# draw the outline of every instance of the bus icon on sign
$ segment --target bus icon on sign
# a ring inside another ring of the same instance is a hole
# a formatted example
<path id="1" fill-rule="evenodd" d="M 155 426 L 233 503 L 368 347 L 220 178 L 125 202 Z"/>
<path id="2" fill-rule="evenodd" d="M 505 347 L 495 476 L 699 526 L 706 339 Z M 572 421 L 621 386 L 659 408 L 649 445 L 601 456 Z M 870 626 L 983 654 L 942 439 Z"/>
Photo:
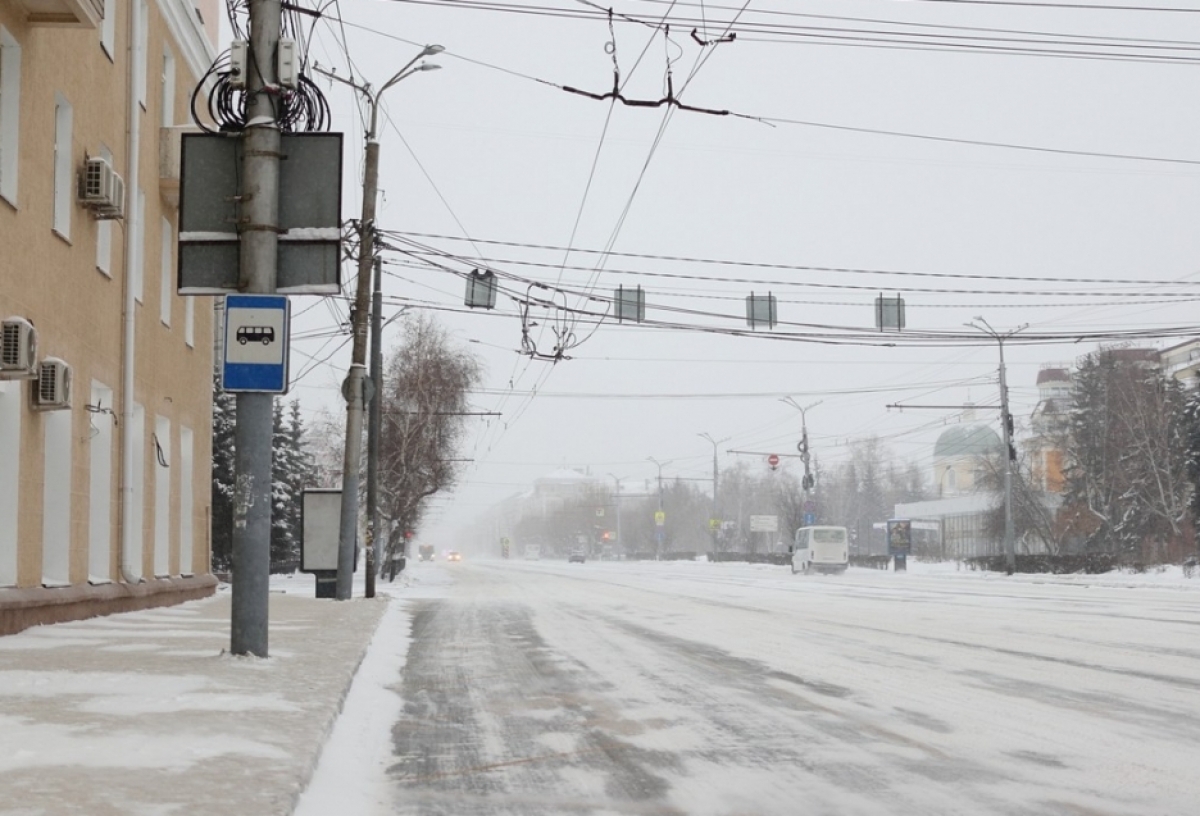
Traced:
<path id="1" fill-rule="evenodd" d="M 236 339 L 239 344 L 244 345 L 251 342 L 260 342 L 264 345 L 268 345 L 275 341 L 275 331 L 273 327 L 265 326 L 240 326 L 236 332 Z"/>

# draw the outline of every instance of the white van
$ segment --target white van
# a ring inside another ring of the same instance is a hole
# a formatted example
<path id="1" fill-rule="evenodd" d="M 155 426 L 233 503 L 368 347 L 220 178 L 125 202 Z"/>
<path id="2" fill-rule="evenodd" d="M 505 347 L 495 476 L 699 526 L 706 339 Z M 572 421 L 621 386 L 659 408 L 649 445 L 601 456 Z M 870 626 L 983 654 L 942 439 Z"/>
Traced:
<path id="1" fill-rule="evenodd" d="M 527 560 L 540 560 L 540 545 L 526 544 L 524 550 L 524 558 Z"/>
<path id="2" fill-rule="evenodd" d="M 815 571 L 843 573 L 848 567 L 848 533 L 846 527 L 828 526 L 811 526 L 799 528 L 795 534 L 791 565 L 792 573 L 801 572 L 810 573 Z"/>

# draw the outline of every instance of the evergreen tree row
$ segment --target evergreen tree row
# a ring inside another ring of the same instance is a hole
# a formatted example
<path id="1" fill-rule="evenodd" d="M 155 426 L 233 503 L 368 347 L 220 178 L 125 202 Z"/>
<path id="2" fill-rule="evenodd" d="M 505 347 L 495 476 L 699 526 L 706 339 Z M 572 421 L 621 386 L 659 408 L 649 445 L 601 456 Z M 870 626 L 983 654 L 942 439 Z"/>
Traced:
<path id="1" fill-rule="evenodd" d="M 270 547 L 270 568 L 272 572 L 290 572 L 299 567 L 301 534 L 301 511 L 303 490 L 317 485 L 318 470 L 314 456 L 309 447 L 298 400 L 293 400 L 286 406 L 277 398 L 274 404 L 272 448 L 272 521 Z M 234 395 L 222 390 L 218 378 L 214 377 L 213 421 L 212 514 L 212 567 L 215 572 L 228 571 L 232 566 L 232 551 L 236 446 L 235 442 L 236 404 Z"/>

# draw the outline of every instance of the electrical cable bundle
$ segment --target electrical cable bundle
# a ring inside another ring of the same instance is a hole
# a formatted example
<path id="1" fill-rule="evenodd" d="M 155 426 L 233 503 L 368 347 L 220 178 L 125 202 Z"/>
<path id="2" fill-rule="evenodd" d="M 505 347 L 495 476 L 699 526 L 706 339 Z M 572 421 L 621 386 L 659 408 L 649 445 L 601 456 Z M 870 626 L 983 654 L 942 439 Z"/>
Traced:
<path id="1" fill-rule="evenodd" d="M 206 132 L 242 132 L 246 125 L 246 111 L 249 95 L 245 88 L 236 85 L 227 51 L 210 68 L 193 91 L 191 105 L 193 121 Z M 263 88 L 260 92 L 271 96 L 277 122 L 282 132 L 325 132 L 330 127 L 331 119 L 328 103 L 320 89 L 306 76 L 299 74 L 296 90 L 276 87 Z M 206 106 L 207 117 L 201 115 L 200 105 Z M 207 86 L 207 95 L 202 103 L 200 98 Z M 210 123 L 217 123 L 215 130 Z"/>

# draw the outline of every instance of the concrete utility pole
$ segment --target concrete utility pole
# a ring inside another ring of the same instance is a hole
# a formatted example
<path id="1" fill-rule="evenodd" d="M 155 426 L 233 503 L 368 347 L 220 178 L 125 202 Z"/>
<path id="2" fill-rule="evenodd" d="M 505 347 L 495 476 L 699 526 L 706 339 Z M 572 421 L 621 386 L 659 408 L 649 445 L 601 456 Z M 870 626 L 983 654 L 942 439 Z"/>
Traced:
<path id="1" fill-rule="evenodd" d="M 353 344 L 351 365 L 342 390 L 347 402 L 347 431 L 344 458 L 337 575 L 335 598 L 345 600 L 351 598 L 358 513 L 359 470 L 361 465 L 364 404 L 373 397 L 367 393 L 366 373 L 367 335 L 371 271 L 374 260 L 375 221 L 379 163 L 378 110 L 381 95 L 401 80 L 418 71 L 435 70 L 441 66 L 427 64 L 415 65 L 419 60 L 444 50 L 442 46 L 428 45 L 375 93 L 369 87 L 352 82 L 325 71 L 320 72 L 356 89 L 365 96 L 370 109 L 369 128 L 367 132 L 356 295 L 352 326 Z M 372 576 L 375 568 L 374 545 L 366 552 L 368 576 Z"/>
<path id="2" fill-rule="evenodd" d="M 275 292 L 278 248 L 278 209 L 280 132 L 275 110 L 277 96 L 262 89 L 276 87 L 276 56 L 281 29 L 281 0 L 249 0 L 249 54 L 246 83 L 246 127 L 244 135 L 242 222 L 238 225 L 240 233 L 240 285 L 245 293 L 268 294 Z M 269 556 L 271 521 L 271 487 L 273 395 L 268 393 L 237 393 L 236 400 L 234 524 L 232 538 L 231 654 L 268 657 Z"/>
<path id="3" fill-rule="evenodd" d="M 710 520 L 710 529 L 712 541 L 712 551 L 715 555 L 718 550 L 718 539 L 719 529 L 714 524 L 718 519 L 718 469 L 717 448 L 719 444 L 726 442 L 729 438 L 715 440 L 707 433 L 697 434 L 713 444 L 713 490 Z"/>
<path id="4" fill-rule="evenodd" d="M 1011 576 L 1015 571 L 1015 547 L 1012 508 L 1012 472 L 1016 457 L 1013 442 L 1013 420 L 1009 407 L 1004 354 L 1004 341 L 1026 328 L 1027 324 L 1002 334 L 991 327 L 984 318 L 978 316 L 965 325 L 983 332 L 997 341 L 999 348 L 999 381 L 1005 464 L 1004 477 L 1005 528 L 1004 537 L 1004 548 L 1006 559 L 1006 573 Z"/>

